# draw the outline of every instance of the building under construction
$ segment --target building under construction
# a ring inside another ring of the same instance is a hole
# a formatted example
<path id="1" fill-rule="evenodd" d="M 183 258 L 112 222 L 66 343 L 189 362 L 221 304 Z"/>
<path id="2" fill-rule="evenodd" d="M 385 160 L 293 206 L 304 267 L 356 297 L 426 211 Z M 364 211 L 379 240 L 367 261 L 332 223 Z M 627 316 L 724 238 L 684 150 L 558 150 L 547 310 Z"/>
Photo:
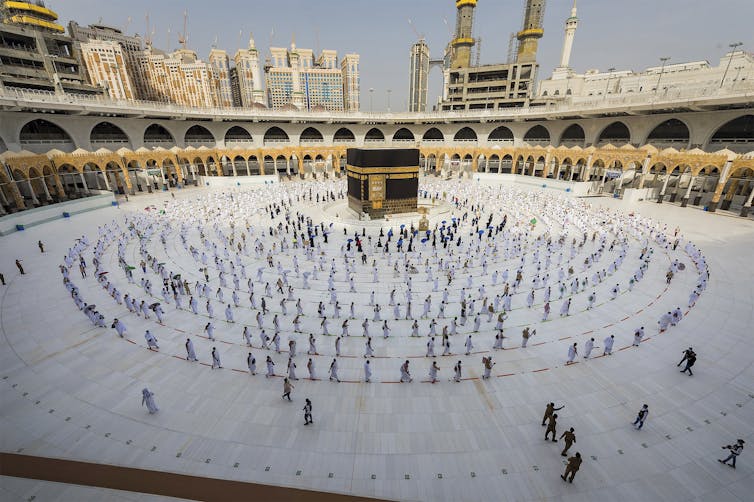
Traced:
<path id="1" fill-rule="evenodd" d="M 442 111 L 455 111 L 517 107 L 526 105 L 533 91 L 538 66 L 536 59 L 538 41 L 544 34 L 542 26 L 545 4 L 545 0 L 526 0 L 523 27 L 512 39 L 507 62 L 501 64 L 479 65 L 479 39 L 473 37 L 473 23 L 477 0 L 456 0 L 457 15 L 454 36 L 448 47 L 450 57 L 445 57 L 443 96 L 438 106 Z M 417 103 L 410 103 L 410 110 L 421 111 L 419 103 L 426 103 L 426 90 L 425 95 L 416 97 Z M 413 64 L 412 53 L 412 72 L 420 70 L 421 66 Z M 476 61 L 472 62 L 473 53 L 476 46 Z M 412 83 L 417 79 L 411 74 Z"/>

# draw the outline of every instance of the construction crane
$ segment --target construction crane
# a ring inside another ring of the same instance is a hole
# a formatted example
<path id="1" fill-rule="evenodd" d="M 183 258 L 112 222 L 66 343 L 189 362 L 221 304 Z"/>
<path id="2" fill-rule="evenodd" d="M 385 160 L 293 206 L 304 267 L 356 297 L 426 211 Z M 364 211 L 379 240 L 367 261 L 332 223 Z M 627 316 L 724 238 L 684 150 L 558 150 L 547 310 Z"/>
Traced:
<path id="1" fill-rule="evenodd" d="M 515 32 L 511 32 L 509 39 L 507 58 L 507 63 L 509 64 L 514 62 L 515 55 L 517 52 L 517 36 Z"/>
<path id="2" fill-rule="evenodd" d="M 184 10 L 183 17 L 184 17 L 183 28 L 183 33 L 179 34 L 178 39 L 179 45 L 180 43 L 185 51 L 187 44 L 187 10 Z"/>
<path id="3" fill-rule="evenodd" d="M 413 19 L 408 18 L 408 23 L 416 36 L 418 40 L 424 40 L 425 36 L 424 35 L 419 33 L 414 24 L 412 20 Z"/>

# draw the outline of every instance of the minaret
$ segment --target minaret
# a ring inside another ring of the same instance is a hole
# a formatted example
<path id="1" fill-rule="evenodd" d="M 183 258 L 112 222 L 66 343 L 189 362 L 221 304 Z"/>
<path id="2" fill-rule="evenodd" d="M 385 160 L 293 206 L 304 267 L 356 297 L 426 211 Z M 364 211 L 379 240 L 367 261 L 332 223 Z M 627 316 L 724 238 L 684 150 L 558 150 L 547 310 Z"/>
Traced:
<path id="1" fill-rule="evenodd" d="M 527 0 L 522 30 L 517 33 L 517 38 L 519 42 L 517 57 L 517 63 L 523 63 L 536 62 L 536 56 L 538 45 L 538 41 L 544 34 L 542 23 L 544 15 L 545 4 L 545 0 Z"/>
<path id="2" fill-rule="evenodd" d="M 578 24 L 576 0 L 575 0 L 571 12 L 571 16 L 566 20 L 565 31 L 565 36 L 560 65 L 559 66 L 563 68 L 568 68 L 575 34 Z"/>
<path id="3" fill-rule="evenodd" d="M 305 102 L 305 97 L 301 89 L 300 58 L 300 54 L 296 51 L 295 36 L 294 36 L 289 53 L 289 59 L 292 72 L 292 104 L 301 110 L 304 106 Z"/>
<path id="4" fill-rule="evenodd" d="M 453 55 L 451 65 L 451 69 L 462 68 L 468 68 L 471 64 L 471 48 L 475 45 L 475 41 L 472 37 L 473 21 L 474 10 L 476 6 L 477 0 L 456 0 L 457 15 L 456 22 L 455 36 L 451 43 L 453 50 Z"/>
<path id="5" fill-rule="evenodd" d="M 262 81 L 260 73 L 259 57 L 258 52 L 255 46 L 255 42 L 253 38 L 253 34 L 250 34 L 249 45 L 250 64 L 251 68 L 253 92 L 252 90 L 253 101 L 256 103 L 264 103 L 264 93 L 262 89 Z"/>

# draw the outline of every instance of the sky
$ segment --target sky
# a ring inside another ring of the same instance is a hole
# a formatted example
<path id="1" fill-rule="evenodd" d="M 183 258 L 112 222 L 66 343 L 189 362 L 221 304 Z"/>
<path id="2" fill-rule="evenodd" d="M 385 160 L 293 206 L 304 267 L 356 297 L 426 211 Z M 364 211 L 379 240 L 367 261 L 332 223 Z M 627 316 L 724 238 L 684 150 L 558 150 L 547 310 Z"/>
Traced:
<path id="1" fill-rule="evenodd" d="M 289 46 L 294 34 L 297 47 L 338 50 L 339 56 L 352 52 L 360 54 L 361 110 L 388 110 L 398 111 L 407 109 L 410 46 L 418 39 L 413 29 L 426 38 L 433 58 L 440 58 L 455 24 L 455 0 L 216 0 L 212 1 L 182 0 L 46 0 L 47 5 L 58 13 L 63 24 L 75 19 L 81 25 L 100 22 L 145 35 L 148 12 L 155 46 L 165 50 L 177 49 L 179 33 L 183 31 L 183 12 L 188 11 L 188 45 L 205 61 L 213 43 L 232 54 L 241 46 L 246 46 L 251 32 L 262 55 L 267 56 L 269 46 Z M 671 57 L 670 63 L 706 60 L 715 66 L 733 42 L 743 42 L 743 50 L 754 53 L 754 0 L 578 0 L 579 23 L 570 64 L 578 73 L 593 68 L 604 70 L 608 68 L 639 70 L 658 65 L 660 57 Z M 475 12 L 474 36 L 481 39 L 481 63 L 487 65 L 506 61 L 510 34 L 521 29 L 525 0 L 479 0 Z M 569 16 L 573 0 L 547 0 L 543 35 L 539 47 L 540 78 L 547 78 L 560 60 L 565 20 Z M 441 90 L 440 69 L 433 69 L 430 76 L 430 103 L 435 103 Z"/>

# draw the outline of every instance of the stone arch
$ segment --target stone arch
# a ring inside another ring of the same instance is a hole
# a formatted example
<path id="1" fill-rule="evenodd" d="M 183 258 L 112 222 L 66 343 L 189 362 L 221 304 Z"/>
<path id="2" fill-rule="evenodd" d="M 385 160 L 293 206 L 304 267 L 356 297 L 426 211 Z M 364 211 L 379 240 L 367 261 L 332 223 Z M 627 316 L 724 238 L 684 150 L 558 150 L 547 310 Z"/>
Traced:
<path id="1" fill-rule="evenodd" d="M 500 173 L 500 157 L 496 154 L 492 154 L 487 161 L 488 172 L 493 173 Z"/>
<path id="2" fill-rule="evenodd" d="M 209 172 L 204 160 L 200 157 L 195 157 L 192 162 L 196 168 L 197 176 L 208 176 Z"/>
<path id="3" fill-rule="evenodd" d="M 476 171 L 479 173 L 483 173 L 487 172 L 488 168 L 488 160 L 486 156 L 482 153 L 483 154 L 479 154 L 476 158 L 477 167 Z"/>
<path id="4" fill-rule="evenodd" d="M 454 137 L 453 141 L 470 142 L 476 142 L 478 138 L 476 132 L 472 128 L 468 127 L 463 127 L 457 131 Z"/>
<path id="5" fill-rule="evenodd" d="M 754 148 L 754 114 L 746 114 L 729 121 L 717 128 L 712 134 L 708 143 L 712 150 L 717 150 L 725 148 L 743 153 L 746 153 Z"/>
<path id="6" fill-rule="evenodd" d="M 268 154 L 263 157 L 263 170 L 262 174 L 271 174 L 276 172 L 275 160 L 272 156 Z"/>
<path id="7" fill-rule="evenodd" d="M 414 134 L 408 129 L 404 127 L 399 129 L 394 133 L 393 137 L 393 141 L 411 142 L 415 141 Z"/>
<path id="8" fill-rule="evenodd" d="M 425 131 L 422 137 L 422 141 L 435 142 L 441 142 L 445 139 L 443 134 L 437 127 L 432 127 Z"/>
<path id="9" fill-rule="evenodd" d="M 231 144 L 240 144 L 238 143 L 247 144 L 253 142 L 253 137 L 249 131 L 243 127 L 237 125 L 229 128 L 226 132 L 224 136 L 224 141 L 226 145 Z"/>
<path id="10" fill-rule="evenodd" d="M 574 123 L 566 128 L 561 135 L 559 145 L 569 147 L 577 146 L 582 147 L 585 145 L 585 132 L 581 125 Z"/>
<path id="11" fill-rule="evenodd" d="M 355 142 L 355 136 L 353 132 L 349 129 L 344 127 L 341 127 L 335 132 L 333 140 L 334 143 L 340 143 Z"/>
<path id="12" fill-rule="evenodd" d="M 277 126 L 273 126 L 266 131 L 264 135 L 263 142 L 266 146 L 268 144 L 285 143 L 289 143 L 290 139 L 288 135 L 284 130 Z"/>
<path id="13" fill-rule="evenodd" d="M 365 142 L 384 142 L 385 138 L 384 133 L 380 129 L 376 128 L 372 128 L 365 134 Z"/>
<path id="14" fill-rule="evenodd" d="M 276 172 L 279 174 L 287 174 L 288 170 L 288 160 L 283 154 L 276 156 L 275 160 Z"/>
<path id="15" fill-rule="evenodd" d="M 2 153 L 8 150 L 7 146 L 3 138 L 0 135 L 0 153 Z"/>
<path id="16" fill-rule="evenodd" d="M 19 142 L 24 149 L 37 153 L 44 153 L 54 148 L 66 152 L 71 152 L 75 149 L 75 145 L 71 135 L 62 127 L 48 120 L 42 119 L 34 119 L 24 124 L 19 133 Z"/>
<path id="17" fill-rule="evenodd" d="M 236 176 L 248 176 L 249 172 L 248 171 L 247 162 L 245 158 L 241 154 L 236 154 L 232 159 L 232 164 L 235 170 Z"/>
<path id="18" fill-rule="evenodd" d="M 322 133 L 317 129 L 313 127 L 308 127 L 300 134 L 300 143 L 321 143 L 324 141 Z"/>
<path id="19" fill-rule="evenodd" d="M 624 144 L 630 144 L 631 137 L 631 133 L 627 125 L 620 121 L 616 121 L 607 125 L 597 136 L 597 145 L 605 144 L 609 143 L 618 146 Z"/>
<path id="20" fill-rule="evenodd" d="M 676 118 L 671 118 L 655 126 L 649 134 L 645 142 L 653 145 L 659 148 L 671 146 L 678 146 L 682 148 L 687 148 L 690 140 L 690 131 L 688 125 L 684 122 Z"/>
<path id="21" fill-rule="evenodd" d="M 488 134 L 488 141 L 495 142 L 507 142 L 512 143 L 514 140 L 514 134 L 508 127 L 504 126 L 499 126 Z"/>
<path id="22" fill-rule="evenodd" d="M 216 140 L 213 134 L 205 127 L 201 125 L 196 124 L 189 127 L 189 128 L 184 135 L 184 143 L 191 146 L 214 145 L 216 144 Z"/>
<path id="23" fill-rule="evenodd" d="M 252 155 L 248 158 L 249 172 L 249 176 L 256 176 L 261 174 L 261 170 L 262 168 L 259 161 L 258 157 L 256 155 Z"/>
<path id="24" fill-rule="evenodd" d="M 107 121 L 97 123 L 91 130 L 89 136 L 91 147 L 109 147 L 114 150 L 121 147 L 132 148 L 132 142 L 126 133 L 119 127 Z"/>
<path id="25" fill-rule="evenodd" d="M 513 163 L 513 158 L 511 154 L 506 154 L 501 158 L 500 165 L 500 174 L 511 174 L 514 168 Z"/>
<path id="26" fill-rule="evenodd" d="M 539 124 L 532 127 L 528 130 L 524 136 L 524 142 L 533 145 L 546 145 L 550 144 L 551 138 L 550 131 L 544 126 Z"/>
<path id="27" fill-rule="evenodd" d="M 173 136 L 166 128 L 159 124 L 153 123 L 146 128 L 144 132 L 143 139 L 145 146 L 150 146 L 161 145 L 166 143 L 175 144 L 175 140 Z"/>

